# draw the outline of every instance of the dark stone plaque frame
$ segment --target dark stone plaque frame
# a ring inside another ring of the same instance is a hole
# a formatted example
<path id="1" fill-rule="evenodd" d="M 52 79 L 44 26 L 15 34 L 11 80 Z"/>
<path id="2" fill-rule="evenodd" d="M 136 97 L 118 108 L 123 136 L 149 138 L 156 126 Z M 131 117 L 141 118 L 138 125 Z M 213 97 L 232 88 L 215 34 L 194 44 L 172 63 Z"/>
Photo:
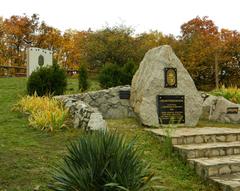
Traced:
<path id="1" fill-rule="evenodd" d="M 238 112 L 239 108 L 237 107 L 228 107 L 227 110 L 227 114 L 238 114 Z"/>
<path id="2" fill-rule="evenodd" d="M 176 124 L 181 124 L 185 123 L 185 96 L 183 95 L 157 95 L 157 108 L 159 123 L 162 124 L 167 124 L 172 123 Z M 160 101 L 163 100 L 165 101 Z"/>
<path id="3" fill-rule="evenodd" d="M 41 68 L 44 64 L 44 57 L 41 55 L 39 55 L 38 60 L 38 64 Z"/>
<path id="4" fill-rule="evenodd" d="M 130 91 L 128 90 L 120 90 L 119 93 L 119 98 L 122 99 L 130 99 Z"/>
<path id="5" fill-rule="evenodd" d="M 177 68 L 174 68 L 170 67 L 168 68 L 164 68 L 164 87 L 167 88 L 177 88 Z M 167 78 L 168 78 L 168 74 L 167 76 L 169 70 L 173 70 L 174 71 L 175 83 L 173 85 L 169 84 Z"/>

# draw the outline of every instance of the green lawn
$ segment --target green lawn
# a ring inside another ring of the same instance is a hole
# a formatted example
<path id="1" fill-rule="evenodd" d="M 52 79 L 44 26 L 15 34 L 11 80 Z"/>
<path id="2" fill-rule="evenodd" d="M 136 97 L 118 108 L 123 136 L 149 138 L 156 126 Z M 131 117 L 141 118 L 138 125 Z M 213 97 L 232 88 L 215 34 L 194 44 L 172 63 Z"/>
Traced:
<path id="1" fill-rule="evenodd" d="M 39 187 L 39 190 L 48 190 L 47 186 L 51 179 L 51 166 L 60 160 L 66 152 L 66 145 L 72 140 L 76 140 L 82 132 L 80 130 L 72 129 L 61 131 L 57 131 L 53 133 L 41 132 L 40 130 L 34 129 L 28 127 L 27 117 L 19 113 L 10 111 L 13 105 L 19 97 L 25 94 L 25 88 L 26 78 L 0 78 L 0 191 L 13 191 L 17 190 L 22 191 L 31 191 Z M 117 129 L 118 132 L 126 135 L 130 139 L 137 136 L 137 147 L 143 151 L 142 159 L 149 162 L 157 176 L 161 177 L 159 184 L 167 188 L 163 190 L 182 191 L 217 191 L 207 186 L 196 176 L 194 172 L 184 165 L 177 157 L 165 158 L 161 151 L 161 145 L 156 137 L 143 130 L 135 119 L 123 119 L 121 120 L 108 120 L 108 126 L 112 129 Z M 72 93 L 77 92 L 77 82 L 74 78 L 69 81 L 68 93 Z M 91 82 L 91 89 L 98 89 L 99 85 L 95 82 Z M 205 121 L 199 126 L 208 125 Z"/>

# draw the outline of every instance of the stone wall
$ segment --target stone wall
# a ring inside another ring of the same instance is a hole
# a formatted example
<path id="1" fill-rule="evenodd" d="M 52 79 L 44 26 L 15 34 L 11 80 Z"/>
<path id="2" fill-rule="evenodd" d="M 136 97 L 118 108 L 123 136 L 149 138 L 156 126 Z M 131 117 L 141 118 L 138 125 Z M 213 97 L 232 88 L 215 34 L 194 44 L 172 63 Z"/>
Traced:
<path id="1" fill-rule="evenodd" d="M 86 129 L 95 129 L 104 128 L 106 125 L 104 119 L 113 119 L 131 117 L 136 117 L 130 104 L 129 99 L 121 99 L 119 95 L 119 91 L 130 91 L 131 87 L 129 86 L 120 86 L 107 89 L 79 94 L 56 96 L 55 98 L 62 101 L 69 110 L 73 118 L 74 127 L 80 127 Z M 203 111 L 201 115 L 201 119 L 223 122 L 236 123 L 240 123 L 240 111 L 236 114 L 228 114 L 227 112 L 228 108 L 240 108 L 240 104 L 235 104 L 229 101 L 222 97 L 218 97 L 214 96 L 201 92 L 198 93 L 202 95 L 202 100 L 201 102 Z"/>
<path id="2" fill-rule="evenodd" d="M 117 86 L 119 87 L 115 87 L 107 89 L 96 91 L 78 94 L 68 95 L 58 96 L 54 97 L 65 102 L 69 100 L 76 100 L 74 101 L 80 100 L 86 103 L 92 107 L 97 108 L 100 113 L 102 114 L 103 118 L 108 119 L 115 119 L 120 118 L 133 117 L 135 116 L 129 102 L 129 99 L 120 99 L 119 95 L 119 91 L 130 91 L 130 86 Z"/>
<path id="3" fill-rule="evenodd" d="M 221 96 L 214 96 L 209 94 L 203 93 L 202 92 L 203 102 L 203 111 L 201 116 L 201 120 L 202 119 L 208 120 L 221 122 L 228 123 L 240 123 L 240 114 L 239 109 L 240 111 L 240 105 L 238 104 L 233 103 Z M 236 111 L 233 113 L 229 110 L 233 109 Z"/>
<path id="4" fill-rule="evenodd" d="M 73 119 L 73 122 L 74 128 L 82 128 L 85 130 L 93 130 L 106 129 L 106 123 L 102 116 L 102 114 L 96 109 L 98 108 L 94 108 L 83 102 L 79 100 L 71 98 L 67 99 L 62 100 L 66 108 L 68 108 L 71 115 Z"/>

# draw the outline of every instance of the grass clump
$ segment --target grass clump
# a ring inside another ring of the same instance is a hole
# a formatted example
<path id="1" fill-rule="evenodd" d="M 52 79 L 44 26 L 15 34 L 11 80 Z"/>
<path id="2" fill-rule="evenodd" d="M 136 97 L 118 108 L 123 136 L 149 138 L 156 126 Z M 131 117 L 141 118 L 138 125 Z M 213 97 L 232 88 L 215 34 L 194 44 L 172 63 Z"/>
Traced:
<path id="1" fill-rule="evenodd" d="M 154 188 L 151 184 L 154 179 L 153 174 L 149 170 L 149 166 L 145 164 L 141 158 L 141 153 L 135 149 L 132 140 L 130 143 L 126 142 L 124 137 L 115 132 L 99 131 L 91 134 L 86 134 L 80 137 L 80 139 L 76 142 L 71 144 L 68 148 L 68 155 L 64 158 L 64 162 L 57 167 L 56 168 L 53 178 L 55 183 L 51 185 L 52 189 L 57 191 L 80 190 L 110 191 L 118 191 L 122 190 L 129 191 L 136 191 L 151 190 Z"/>
<path id="2" fill-rule="evenodd" d="M 235 86 L 236 87 L 231 86 L 233 87 L 227 87 L 223 86 L 220 88 L 212 91 L 211 94 L 217 96 L 222 96 L 228 100 L 232 102 L 237 103 L 239 104 L 240 102 L 240 89 Z"/>
<path id="3" fill-rule="evenodd" d="M 14 107 L 14 110 L 29 114 L 29 125 L 35 128 L 39 128 L 42 130 L 52 131 L 56 129 L 62 128 L 66 119 L 68 111 L 63 106 L 60 102 L 52 98 L 46 97 L 48 96 L 39 97 L 35 95 L 33 96 L 28 96 L 22 97 Z"/>
<path id="4" fill-rule="evenodd" d="M 177 127 L 172 124 L 167 125 L 169 126 L 163 127 L 164 128 L 164 132 L 165 136 L 163 141 L 162 144 L 162 148 L 163 156 L 167 158 L 170 158 L 172 156 L 173 152 L 172 136 L 172 135 L 174 132 L 176 128 Z"/>

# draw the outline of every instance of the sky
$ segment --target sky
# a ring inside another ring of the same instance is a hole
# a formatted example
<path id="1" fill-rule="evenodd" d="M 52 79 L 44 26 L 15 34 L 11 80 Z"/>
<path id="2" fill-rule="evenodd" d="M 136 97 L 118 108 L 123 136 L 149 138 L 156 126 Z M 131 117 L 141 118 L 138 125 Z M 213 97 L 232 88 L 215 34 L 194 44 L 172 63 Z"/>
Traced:
<path id="1" fill-rule="evenodd" d="M 226 28 L 240 31 L 240 0 L 0 0 L 0 17 L 8 18 L 12 15 L 23 15 L 24 13 L 30 16 L 34 13 L 39 14 L 41 20 L 43 20 L 49 25 L 60 29 L 62 32 L 67 29 L 86 30 L 90 28 L 94 30 L 100 29 L 106 26 L 115 26 L 121 24 L 133 27 L 136 33 L 148 32 L 150 30 L 157 30 L 166 34 L 180 35 L 180 26 L 184 23 L 198 16 L 202 17 L 207 16 L 214 21 L 219 28 Z"/>

